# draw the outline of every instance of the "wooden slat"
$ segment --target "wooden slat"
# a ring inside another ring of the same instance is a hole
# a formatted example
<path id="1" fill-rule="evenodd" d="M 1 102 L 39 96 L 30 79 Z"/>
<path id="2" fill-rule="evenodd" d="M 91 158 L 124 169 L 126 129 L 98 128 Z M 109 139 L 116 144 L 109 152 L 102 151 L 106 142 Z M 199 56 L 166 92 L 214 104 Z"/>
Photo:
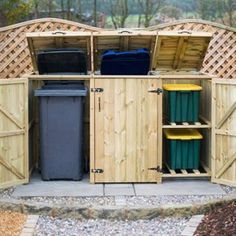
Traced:
<path id="1" fill-rule="evenodd" d="M 229 118 L 234 111 L 235 111 L 236 107 L 236 100 L 224 115 L 218 123 L 216 127 L 218 129 L 220 129 L 228 118 Z"/>
<path id="2" fill-rule="evenodd" d="M 236 153 L 234 153 L 227 161 L 221 169 L 217 171 L 216 178 L 220 178 L 223 174 L 232 164 L 236 159 Z"/>
<path id="3" fill-rule="evenodd" d="M 17 168 L 10 164 L 5 161 L 4 161 L 3 157 L 0 156 L 0 164 L 2 165 L 13 174 L 19 178 L 19 179 L 23 179 L 26 177 L 18 171 Z"/>
<path id="4" fill-rule="evenodd" d="M 15 124 L 18 128 L 23 129 L 21 122 L 9 112 L 0 104 L 0 111 L 8 118 Z"/>
<path id="5" fill-rule="evenodd" d="M 25 133 L 26 132 L 22 129 L 23 130 L 19 130 L 7 131 L 0 131 L 0 138 L 12 136 L 21 135 Z"/>

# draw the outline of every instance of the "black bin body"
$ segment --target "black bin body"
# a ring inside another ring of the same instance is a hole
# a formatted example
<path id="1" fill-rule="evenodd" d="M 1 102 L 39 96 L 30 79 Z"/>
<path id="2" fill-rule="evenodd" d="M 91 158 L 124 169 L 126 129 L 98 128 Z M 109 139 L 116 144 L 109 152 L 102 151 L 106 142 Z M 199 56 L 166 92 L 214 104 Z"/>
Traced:
<path id="1" fill-rule="evenodd" d="M 39 74 L 87 74 L 87 63 L 86 56 L 84 52 L 78 49 L 65 49 L 61 48 L 63 49 L 48 49 L 41 52 L 37 54 L 37 61 Z"/>
<path id="2" fill-rule="evenodd" d="M 40 153 L 41 151 L 40 159 L 42 179 L 47 180 L 63 179 L 74 180 L 81 180 L 83 176 L 84 158 L 82 149 L 83 139 L 83 112 L 84 98 L 88 90 L 80 85 L 56 85 L 53 87 L 48 88 L 45 86 L 41 89 L 35 90 L 35 96 L 40 97 Z"/>

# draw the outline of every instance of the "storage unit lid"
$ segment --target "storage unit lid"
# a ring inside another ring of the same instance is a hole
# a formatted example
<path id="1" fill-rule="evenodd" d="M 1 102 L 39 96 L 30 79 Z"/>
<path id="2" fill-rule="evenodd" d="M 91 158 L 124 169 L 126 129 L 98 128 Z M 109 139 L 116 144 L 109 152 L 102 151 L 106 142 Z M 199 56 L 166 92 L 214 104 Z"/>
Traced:
<path id="1" fill-rule="evenodd" d="M 164 130 L 165 135 L 167 139 L 174 140 L 195 140 L 202 139 L 203 137 L 197 130 L 193 129 L 168 129 Z"/>
<path id="2" fill-rule="evenodd" d="M 189 31 L 183 30 L 185 31 L 162 31 L 158 32 L 157 40 L 154 53 L 153 58 L 152 70 L 176 70 L 197 71 L 201 68 L 208 46 L 211 39 L 212 35 L 211 33 L 203 32 Z"/>
<path id="3" fill-rule="evenodd" d="M 37 63 L 37 55 L 38 53 L 48 49 L 72 48 L 74 49 L 76 48 L 82 50 L 87 56 L 87 60 L 88 70 L 92 69 L 91 68 L 90 58 L 91 34 L 90 32 L 80 32 L 60 31 L 54 31 L 50 32 L 39 32 L 27 33 L 26 35 L 30 52 L 32 60 L 34 70 L 38 72 Z"/>
<path id="4" fill-rule="evenodd" d="M 202 87 L 194 84 L 164 84 L 163 87 L 164 90 L 171 91 L 198 91 L 202 90 Z"/>

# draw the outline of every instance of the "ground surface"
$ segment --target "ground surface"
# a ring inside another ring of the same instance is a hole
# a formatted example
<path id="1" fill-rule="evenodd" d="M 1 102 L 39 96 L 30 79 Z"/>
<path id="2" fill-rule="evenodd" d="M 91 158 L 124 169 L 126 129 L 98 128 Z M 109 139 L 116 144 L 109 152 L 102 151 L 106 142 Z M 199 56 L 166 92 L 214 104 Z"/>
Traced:
<path id="1" fill-rule="evenodd" d="M 201 223 L 198 227 L 194 235 L 197 236 L 236 236 L 236 200 L 235 202 L 219 207 L 216 208 L 206 215 Z"/>
<path id="2" fill-rule="evenodd" d="M 19 236 L 24 226 L 27 216 L 19 213 L 10 212 L 4 211 L 0 211 L 0 235 L 3 236 Z"/>
<path id="3" fill-rule="evenodd" d="M 132 236 L 133 235 L 143 235 L 147 236 L 152 235 L 160 235 L 167 236 L 180 235 L 189 219 L 190 218 L 157 218 L 150 220 L 126 221 L 95 220 L 84 220 L 64 219 L 45 217 L 40 217 L 38 223 L 36 227 L 35 236 L 53 235 L 62 236 L 73 236 L 77 235 L 84 236 L 91 235 L 95 236 L 126 235 Z"/>

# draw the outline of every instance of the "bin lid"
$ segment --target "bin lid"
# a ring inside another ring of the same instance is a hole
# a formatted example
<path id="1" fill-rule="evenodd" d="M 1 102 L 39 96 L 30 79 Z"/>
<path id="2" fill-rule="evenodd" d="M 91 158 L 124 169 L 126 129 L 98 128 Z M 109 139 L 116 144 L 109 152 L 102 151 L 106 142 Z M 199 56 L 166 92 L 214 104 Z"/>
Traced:
<path id="1" fill-rule="evenodd" d="M 152 70 L 177 70 L 196 71 L 200 70 L 210 41 L 212 37 L 211 33 L 204 32 L 188 31 L 184 30 L 182 31 L 159 31 L 158 34 L 152 61 Z"/>
<path id="2" fill-rule="evenodd" d="M 48 89 L 44 88 L 46 89 L 37 89 L 34 91 L 34 95 L 38 97 L 77 97 L 81 96 L 83 97 L 87 95 L 87 90 L 86 88 L 82 89 L 76 88 L 75 89 L 69 88 L 63 88 L 59 89 L 59 88 L 52 89 Z"/>
<path id="3" fill-rule="evenodd" d="M 143 48 L 149 49 L 148 50 L 151 56 L 153 52 L 154 51 L 157 33 L 158 32 L 150 31 L 145 31 L 143 30 L 141 31 L 129 29 L 121 29 L 119 30 L 108 31 L 94 32 L 93 35 L 93 45 L 94 51 L 93 49 L 94 57 L 94 67 L 95 71 L 100 70 L 101 63 L 101 59 L 104 52 L 108 50 L 113 50 L 117 52 L 121 52 L 135 50 Z"/>
<path id="4" fill-rule="evenodd" d="M 202 87 L 198 85 L 192 84 L 164 84 L 163 87 L 164 90 L 171 91 L 198 91 L 202 90 Z"/>
<path id="5" fill-rule="evenodd" d="M 91 36 L 91 32 L 83 32 L 61 31 L 49 31 L 47 32 L 38 32 L 26 33 L 26 35 L 32 61 L 33 67 L 35 71 L 38 71 L 37 64 L 37 55 L 38 53 L 48 49 L 61 49 L 59 48 L 68 49 L 72 48 L 75 49 L 79 49 L 87 54 L 87 60 L 88 69 L 91 70 L 90 59 Z"/>
<path id="6" fill-rule="evenodd" d="M 167 139 L 174 140 L 194 140 L 201 139 L 204 137 L 195 129 L 165 129 L 164 132 Z"/>

